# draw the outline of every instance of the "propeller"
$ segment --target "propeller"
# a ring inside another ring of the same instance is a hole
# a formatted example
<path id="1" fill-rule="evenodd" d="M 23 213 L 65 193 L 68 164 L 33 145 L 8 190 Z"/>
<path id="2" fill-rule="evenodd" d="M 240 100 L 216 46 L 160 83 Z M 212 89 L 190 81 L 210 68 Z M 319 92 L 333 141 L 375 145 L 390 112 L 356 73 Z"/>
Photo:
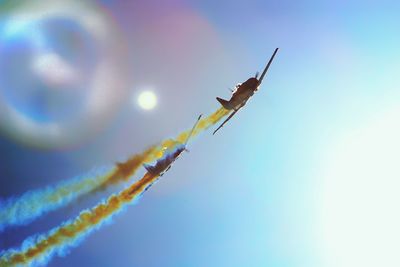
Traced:
<path id="1" fill-rule="evenodd" d="M 256 72 L 255 77 L 257 79 L 259 75 L 259 72 Z"/>

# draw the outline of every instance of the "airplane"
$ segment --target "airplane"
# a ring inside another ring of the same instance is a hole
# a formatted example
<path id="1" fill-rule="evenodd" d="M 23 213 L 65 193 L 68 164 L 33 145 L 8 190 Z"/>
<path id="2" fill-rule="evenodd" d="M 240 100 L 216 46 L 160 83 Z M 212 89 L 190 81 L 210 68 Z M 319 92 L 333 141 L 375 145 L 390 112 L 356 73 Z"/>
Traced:
<path id="1" fill-rule="evenodd" d="M 174 148 L 172 151 L 167 151 L 165 155 L 161 158 L 157 160 L 156 164 L 153 166 L 147 164 L 143 164 L 144 167 L 147 171 L 149 173 L 156 176 L 162 176 L 170 169 L 172 165 L 179 157 L 183 151 L 187 151 L 186 146 L 194 131 L 196 127 L 202 116 L 203 115 L 200 115 L 197 120 L 190 132 L 185 142 L 185 143 L 176 142 L 178 143 Z"/>
<path id="2" fill-rule="evenodd" d="M 247 102 L 253 94 L 257 91 L 271 64 L 275 56 L 279 49 L 280 48 L 276 48 L 259 79 L 258 78 L 258 71 L 255 76 L 256 77 L 252 77 L 243 83 L 237 85 L 234 91 L 232 91 L 232 96 L 229 101 L 218 97 L 216 99 L 225 109 L 230 110 L 234 110 L 229 116 L 213 133 L 213 135 L 227 123 Z"/>

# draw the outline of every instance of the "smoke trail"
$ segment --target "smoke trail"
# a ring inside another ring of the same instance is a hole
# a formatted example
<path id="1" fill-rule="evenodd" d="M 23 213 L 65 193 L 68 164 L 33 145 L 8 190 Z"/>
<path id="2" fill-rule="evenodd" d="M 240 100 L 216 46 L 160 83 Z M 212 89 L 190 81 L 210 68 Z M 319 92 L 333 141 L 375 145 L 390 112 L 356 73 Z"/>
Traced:
<path id="1" fill-rule="evenodd" d="M 23 244 L 21 249 L 17 250 L 13 249 L 3 252 L 0 261 L 0 267 L 20 265 L 25 265 L 44 264 L 55 254 L 62 255 L 67 248 L 75 246 L 91 232 L 98 229 L 114 215 L 123 210 L 123 208 L 136 199 L 154 183 L 159 179 L 157 175 L 146 173 L 144 177 L 136 182 L 132 185 L 118 194 L 110 196 L 105 202 L 101 203 L 90 210 L 83 211 L 77 218 L 64 223 L 59 227 L 52 230 L 46 234 L 40 235 L 27 239 Z M 138 167 L 144 162 L 148 162 L 166 155 L 160 155 L 165 147 L 170 148 L 174 146 L 177 142 L 184 142 L 190 131 L 185 131 L 178 136 L 176 141 L 168 139 L 163 142 L 161 147 L 152 147 L 140 156 L 136 156 L 125 162 L 117 165 L 116 170 L 112 173 L 118 173 L 118 175 L 108 175 L 106 181 L 102 183 L 102 187 L 122 180 L 127 180 Z M 202 131 L 207 129 L 229 112 L 221 108 L 206 118 L 200 121 L 193 134 L 196 135 Z M 99 186 L 91 188 L 99 188 Z"/>
<path id="2" fill-rule="evenodd" d="M 20 250 L 10 250 L 3 252 L 0 258 L 0 267 L 13 266 L 17 266 L 21 265 L 28 266 L 47 263 L 53 255 L 62 255 L 70 247 L 77 246 L 79 242 L 91 232 L 98 229 L 114 215 L 120 212 L 129 204 L 136 199 L 154 183 L 159 179 L 157 175 L 146 173 L 143 178 L 139 180 L 129 187 L 118 194 L 110 196 L 105 202 L 99 204 L 92 209 L 81 212 L 79 216 L 72 220 L 65 222 L 61 226 L 50 231 L 46 234 L 39 235 L 26 240 Z"/>
<path id="3" fill-rule="evenodd" d="M 48 187 L 44 189 L 28 192 L 17 198 L 9 199 L 0 204 L 0 232 L 10 225 L 24 225 L 29 223 L 47 213 L 68 205 L 77 199 L 92 193 L 103 190 L 116 183 L 129 180 L 141 166 L 142 164 L 151 162 L 163 156 L 163 152 L 165 148 L 170 148 L 178 142 L 184 142 L 190 131 L 183 131 L 175 140 L 169 139 L 162 142 L 160 146 L 153 146 L 141 153 L 133 156 L 124 162 L 116 164 L 113 168 L 98 170 L 97 175 L 93 175 L 77 178 L 60 184 L 54 187 Z M 200 120 L 192 136 L 194 136 L 209 128 L 230 112 L 222 107 L 209 116 Z"/>
<path id="4" fill-rule="evenodd" d="M 133 175 L 143 162 L 149 155 L 153 155 L 156 150 L 156 146 L 152 146 L 141 154 L 135 155 L 123 163 L 118 164 L 112 168 L 100 168 L 85 176 L 75 178 L 61 183 L 54 187 L 49 186 L 43 189 L 28 192 L 17 198 L 11 198 L 0 203 L 0 232 L 11 225 L 24 225 L 29 223 L 47 213 L 62 207 L 66 206 L 78 198 L 98 190 L 104 189 L 113 184 L 126 180 Z"/>

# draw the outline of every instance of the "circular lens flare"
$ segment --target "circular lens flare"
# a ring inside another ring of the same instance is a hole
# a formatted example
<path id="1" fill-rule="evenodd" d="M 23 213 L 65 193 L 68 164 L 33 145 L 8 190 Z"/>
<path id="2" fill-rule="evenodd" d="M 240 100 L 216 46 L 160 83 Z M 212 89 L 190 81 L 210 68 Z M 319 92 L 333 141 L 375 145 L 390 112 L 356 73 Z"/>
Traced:
<path id="1" fill-rule="evenodd" d="M 129 64 L 126 59 L 127 47 L 115 23 L 101 7 L 93 3 L 61 0 L 49 2 L 44 5 L 41 1 L 22 1 L 17 5 L 13 5 L 6 15 L 0 16 L 0 128 L 12 138 L 20 142 L 38 147 L 52 148 L 69 146 L 86 140 L 105 126 L 125 100 L 129 81 Z"/>

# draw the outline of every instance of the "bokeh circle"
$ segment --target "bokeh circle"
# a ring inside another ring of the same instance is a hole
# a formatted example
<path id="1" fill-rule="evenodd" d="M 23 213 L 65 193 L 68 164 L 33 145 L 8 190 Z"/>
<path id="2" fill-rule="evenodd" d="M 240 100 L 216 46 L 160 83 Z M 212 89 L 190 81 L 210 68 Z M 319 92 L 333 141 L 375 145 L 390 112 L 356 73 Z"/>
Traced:
<path id="1" fill-rule="evenodd" d="M 127 50 L 122 35 L 112 17 L 100 6 L 93 2 L 65 1 L 23 1 L 16 4 L 9 3 L 1 12 L 0 19 L 0 127 L 5 134 L 22 143 L 45 148 L 56 148 L 74 145 L 88 139 L 104 127 L 113 116 L 126 97 L 129 80 L 129 61 L 126 57 Z"/>

